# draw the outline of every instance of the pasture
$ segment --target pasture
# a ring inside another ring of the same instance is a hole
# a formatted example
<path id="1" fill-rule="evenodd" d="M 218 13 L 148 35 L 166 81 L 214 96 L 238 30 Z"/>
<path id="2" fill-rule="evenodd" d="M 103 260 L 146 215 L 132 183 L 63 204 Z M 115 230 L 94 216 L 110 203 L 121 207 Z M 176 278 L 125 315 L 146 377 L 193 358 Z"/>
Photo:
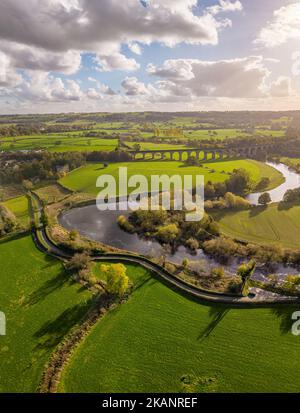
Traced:
<path id="1" fill-rule="evenodd" d="M 84 151 L 112 151 L 116 148 L 118 141 L 114 138 L 110 139 L 86 137 L 79 135 L 73 134 L 61 134 L 39 135 L 26 136 L 11 138 L 2 138 L 0 144 L 0 150 L 35 150 L 44 149 L 51 152 Z"/>
<path id="2" fill-rule="evenodd" d="M 14 214 L 21 224 L 23 226 L 26 228 L 29 227 L 30 220 L 29 217 L 29 209 L 28 200 L 26 196 L 18 196 L 20 197 L 12 198 L 4 202 L 4 205 Z"/>
<path id="3" fill-rule="evenodd" d="M 265 208 L 263 207 L 257 207 L 251 211 L 228 212 L 225 214 L 216 214 L 215 217 L 219 222 L 222 232 L 230 237 L 245 241 L 268 245 L 271 244 L 279 244 L 288 248 L 300 248 L 300 241 L 299 237 L 300 229 L 300 206 L 294 206 L 288 209 L 281 209 L 278 204 L 271 204 Z"/>
<path id="4" fill-rule="evenodd" d="M 128 177 L 137 174 L 141 174 L 146 176 L 150 180 L 151 175 L 161 175 L 166 174 L 170 176 L 175 175 L 203 175 L 206 182 L 210 181 L 215 182 L 223 182 L 229 178 L 230 174 L 234 169 L 243 168 L 248 170 L 254 183 L 258 183 L 262 177 L 270 177 L 270 187 L 275 187 L 281 183 L 282 179 L 282 175 L 273 168 L 259 162 L 250 160 L 236 160 L 234 161 L 214 162 L 203 164 L 203 167 L 193 166 L 187 166 L 181 162 L 170 162 L 166 161 L 126 163 L 113 163 L 105 167 L 101 164 L 89 164 L 75 170 L 60 180 L 60 183 L 68 189 L 76 191 L 89 193 L 95 195 L 100 191 L 96 186 L 96 182 L 98 177 L 103 174 L 108 174 L 114 176 L 118 182 L 119 167 L 128 167 Z M 125 194 L 122 191 L 120 195 Z"/>
<path id="5" fill-rule="evenodd" d="M 300 361 L 298 356 L 299 340 L 290 333 L 292 307 L 284 307 L 264 309 L 241 309 L 219 306 L 206 306 L 189 299 L 170 289 L 156 280 L 143 268 L 132 265 L 127 268 L 127 273 L 134 284 L 134 292 L 126 303 L 114 309 L 93 327 L 91 332 L 75 351 L 63 374 L 59 392 L 221 392 L 300 392 L 300 379 L 299 375 Z"/>
<path id="6" fill-rule="evenodd" d="M 34 392 L 38 385 L 44 366 L 53 350 L 61 341 L 70 328 L 74 326 L 86 312 L 90 295 L 81 286 L 70 281 L 60 262 L 46 256 L 37 250 L 31 238 L 27 236 L 6 242 L 0 242 L 0 259 L 1 263 L 0 282 L 0 310 L 4 312 L 6 316 L 7 335 L 0 337 L 0 392 Z"/>

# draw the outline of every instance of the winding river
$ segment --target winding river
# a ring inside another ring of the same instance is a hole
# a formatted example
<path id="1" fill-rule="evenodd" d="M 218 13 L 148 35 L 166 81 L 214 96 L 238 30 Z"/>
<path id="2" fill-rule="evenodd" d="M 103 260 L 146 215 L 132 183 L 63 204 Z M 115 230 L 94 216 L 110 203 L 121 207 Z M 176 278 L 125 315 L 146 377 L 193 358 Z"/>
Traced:
<path id="1" fill-rule="evenodd" d="M 69 230 L 74 229 L 78 230 L 81 235 L 117 248 L 122 249 L 150 257 L 154 257 L 165 256 L 167 260 L 176 263 L 181 263 L 184 258 L 188 259 L 195 270 L 206 271 L 221 264 L 215 260 L 209 257 L 200 249 L 193 254 L 183 246 L 177 249 L 175 253 L 168 252 L 156 241 L 143 239 L 136 234 L 129 234 L 121 230 L 116 220 L 120 214 L 127 216 L 130 212 L 118 211 L 110 211 L 100 212 L 95 205 L 71 209 L 63 214 L 59 217 L 60 224 Z M 285 178 L 285 182 L 281 185 L 269 192 L 273 203 L 281 201 L 285 193 L 289 189 L 294 189 L 300 186 L 300 175 L 292 171 L 285 165 L 268 162 L 267 164 L 281 172 Z M 273 271 L 280 274 L 293 273 L 297 273 L 294 268 L 278 266 Z M 233 258 L 225 267 L 230 271 L 235 271 L 241 260 Z M 257 205 L 259 197 L 262 193 L 254 193 L 248 196 L 248 200 L 253 204 Z M 261 280 L 268 271 L 262 267 L 256 270 L 256 277 Z"/>
<path id="2" fill-rule="evenodd" d="M 284 176 L 285 180 L 283 184 L 272 190 L 268 191 L 271 197 L 272 203 L 280 202 L 283 198 L 283 197 L 287 190 L 291 189 L 295 189 L 300 187 L 300 175 L 297 173 L 291 170 L 284 164 L 280 163 L 278 164 L 270 162 L 267 162 L 267 164 L 280 172 Z M 250 194 L 247 198 L 252 205 L 258 205 L 258 200 L 260 196 L 263 192 L 255 193 Z"/>

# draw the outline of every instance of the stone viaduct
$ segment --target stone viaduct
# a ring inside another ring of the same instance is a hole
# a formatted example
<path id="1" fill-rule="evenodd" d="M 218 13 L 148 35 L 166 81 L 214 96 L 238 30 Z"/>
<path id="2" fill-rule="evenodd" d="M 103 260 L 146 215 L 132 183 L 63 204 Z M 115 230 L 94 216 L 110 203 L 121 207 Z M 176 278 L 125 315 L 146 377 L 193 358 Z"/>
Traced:
<path id="1" fill-rule="evenodd" d="M 236 148 L 214 149 L 199 149 L 201 148 L 193 149 L 188 148 L 184 149 L 156 150 L 150 150 L 130 151 L 131 154 L 134 160 L 138 160 L 142 161 L 145 160 L 149 161 L 158 160 L 163 160 L 167 159 L 173 161 L 183 161 L 184 157 L 186 159 L 196 158 L 196 159 L 204 162 L 208 160 L 224 159 L 245 158 L 250 158 L 255 156 L 259 152 L 265 152 L 271 149 L 275 145 L 257 145 L 253 146 Z"/>

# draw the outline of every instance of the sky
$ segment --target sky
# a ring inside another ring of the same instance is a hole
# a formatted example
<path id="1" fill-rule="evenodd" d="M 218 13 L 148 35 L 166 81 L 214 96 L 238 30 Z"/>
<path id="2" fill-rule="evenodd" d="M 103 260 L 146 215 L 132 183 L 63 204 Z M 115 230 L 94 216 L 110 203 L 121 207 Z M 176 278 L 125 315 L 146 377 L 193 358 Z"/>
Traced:
<path id="1" fill-rule="evenodd" d="M 148 111 L 266 110 L 300 110 L 300 1 L 290 0 L 71 0 L 0 0 L 0 114 L 33 113 Z"/>

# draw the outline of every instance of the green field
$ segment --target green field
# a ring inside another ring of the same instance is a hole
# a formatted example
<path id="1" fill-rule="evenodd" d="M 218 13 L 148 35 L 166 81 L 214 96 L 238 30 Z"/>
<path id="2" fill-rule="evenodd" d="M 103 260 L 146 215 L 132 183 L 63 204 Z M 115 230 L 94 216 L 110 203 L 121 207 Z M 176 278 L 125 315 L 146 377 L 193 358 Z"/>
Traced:
<path id="1" fill-rule="evenodd" d="M 273 168 L 256 161 L 243 160 L 216 162 L 203 164 L 203 168 L 197 167 L 190 167 L 180 162 L 159 162 L 117 163 L 109 164 L 107 168 L 103 168 L 103 164 L 89 164 L 72 172 L 59 181 L 62 185 L 71 190 L 89 193 L 95 195 L 100 191 L 96 186 L 96 181 L 99 176 L 103 174 L 110 174 L 118 179 L 119 167 L 128 167 L 128 176 L 139 174 L 145 175 L 149 179 L 151 175 L 161 175 L 166 174 L 170 176 L 175 175 L 204 175 L 205 181 L 222 182 L 229 178 L 229 173 L 238 168 L 244 168 L 249 171 L 254 182 L 258 182 L 263 177 L 269 177 L 271 181 L 270 187 L 275 187 L 282 183 L 282 175 Z"/>
<path id="2" fill-rule="evenodd" d="M 300 378 L 299 339 L 290 333 L 292 307 L 282 307 L 275 309 L 240 309 L 218 306 L 205 306 L 182 296 L 152 278 L 146 270 L 133 266 L 128 266 L 128 273 L 135 286 L 134 292 L 127 303 L 112 311 L 93 328 L 89 336 L 76 350 L 63 374 L 60 391 L 71 392 L 238 392 L 300 392 Z"/>
<path id="3" fill-rule="evenodd" d="M 250 211 L 228 212 L 224 215 L 220 215 L 215 217 L 218 221 L 221 227 L 222 232 L 231 237 L 242 240 L 263 244 L 278 244 L 290 248 L 300 248 L 300 241 L 299 237 L 300 229 L 300 206 L 295 206 L 285 210 L 279 208 L 277 204 L 272 204 L 266 208 L 258 207 Z"/>
<path id="4" fill-rule="evenodd" d="M 29 209 L 28 200 L 26 196 L 20 196 L 20 197 L 9 199 L 10 200 L 4 202 L 4 204 L 16 217 L 24 227 L 28 227 L 30 222 L 29 215 Z"/>
<path id="5" fill-rule="evenodd" d="M 137 142 L 140 146 L 142 151 L 143 150 L 158 150 L 183 149 L 187 149 L 187 147 L 183 145 L 177 145 L 171 144 L 144 142 Z M 134 147 L 135 142 L 130 142 L 126 142 L 126 146 L 127 145 L 132 148 Z"/>
<path id="6" fill-rule="evenodd" d="M 0 244 L 0 260 L 1 264 L 0 279 L 0 310 L 6 314 L 7 336 L 0 336 L 0 392 L 34 392 L 40 380 L 44 365 L 55 347 L 69 330 L 87 310 L 87 303 L 90 296 L 79 284 L 75 284 L 69 281 L 61 264 L 39 252 L 35 247 L 30 237 L 24 237 Z"/>
<path id="7" fill-rule="evenodd" d="M 111 139 L 95 138 L 83 137 L 79 135 L 76 138 L 76 132 L 71 134 L 75 136 L 69 136 L 67 134 L 54 134 L 46 136 L 44 135 L 36 135 L 11 138 L 1 138 L 0 150 L 24 150 L 45 149 L 51 152 L 81 151 L 111 151 L 115 149 L 118 143 L 117 139 Z"/>

